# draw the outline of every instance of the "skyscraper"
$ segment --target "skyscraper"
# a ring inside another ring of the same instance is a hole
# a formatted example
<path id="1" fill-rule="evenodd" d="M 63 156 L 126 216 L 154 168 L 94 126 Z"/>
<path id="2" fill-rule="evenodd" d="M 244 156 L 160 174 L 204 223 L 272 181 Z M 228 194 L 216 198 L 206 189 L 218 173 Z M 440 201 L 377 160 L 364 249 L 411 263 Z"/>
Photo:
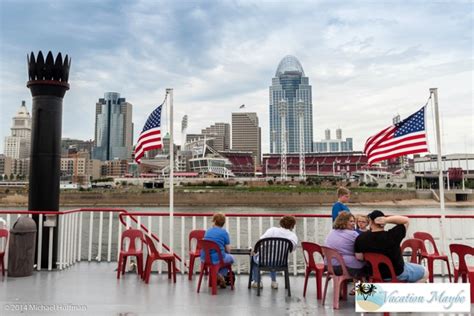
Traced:
<path id="1" fill-rule="evenodd" d="M 202 130 L 201 133 L 207 137 L 214 138 L 214 149 L 218 151 L 224 151 L 230 149 L 230 123 L 216 123 Z"/>
<path id="2" fill-rule="evenodd" d="M 271 153 L 281 153 L 281 123 L 279 109 L 279 105 L 282 101 L 286 101 L 287 109 L 286 108 L 287 153 L 300 152 L 299 137 L 299 124 L 297 108 L 298 103 L 302 104 L 304 111 L 303 117 L 304 117 L 303 131 L 304 137 L 304 152 L 312 152 L 313 134 L 312 92 L 308 77 L 306 77 L 303 69 L 296 57 L 289 55 L 280 60 L 275 76 L 272 80 L 272 84 L 269 89 L 270 95 L 270 149 Z"/>
<path id="3" fill-rule="evenodd" d="M 132 154 L 133 142 L 132 104 L 128 103 L 125 98 L 120 98 L 120 94 L 115 92 L 108 92 L 104 94 L 104 98 L 100 98 L 96 104 L 95 139 L 95 145 L 93 149 L 93 159 L 97 159 L 103 161 L 115 159 L 130 159 Z"/>
<path id="4" fill-rule="evenodd" d="M 259 126 L 258 118 L 256 113 L 244 112 L 240 112 L 238 113 L 232 113 L 232 150 L 243 151 L 251 151 L 255 159 L 256 166 L 261 164 L 261 129 Z"/>
<path id="5" fill-rule="evenodd" d="M 20 108 L 16 115 L 12 118 L 11 136 L 5 137 L 4 148 L 4 152 L 5 156 L 15 159 L 20 159 L 29 158 L 30 154 L 31 140 L 31 116 L 26 107 L 25 101 L 22 101 Z"/>

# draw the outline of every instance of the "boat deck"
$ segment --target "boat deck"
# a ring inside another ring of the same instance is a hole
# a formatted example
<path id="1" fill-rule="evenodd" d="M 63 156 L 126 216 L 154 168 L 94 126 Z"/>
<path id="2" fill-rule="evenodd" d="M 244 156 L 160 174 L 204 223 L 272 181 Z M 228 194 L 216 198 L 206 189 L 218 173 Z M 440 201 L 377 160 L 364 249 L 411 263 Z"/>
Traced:
<path id="1" fill-rule="evenodd" d="M 128 315 L 259 315 L 355 315 L 354 297 L 349 296 L 348 301 L 342 301 L 339 310 L 332 310 L 332 284 L 328 288 L 327 304 L 323 306 L 316 298 L 315 279 L 311 277 L 308 284 L 307 298 L 303 298 L 303 276 L 290 277 L 292 297 L 288 297 L 283 285 L 283 277 L 277 277 L 281 287 L 277 290 L 270 289 L 270 278 L 265 274 L 263 278 L 264 287 L 259 298 L 256 294 L 256 289 L 247 289 L 248 274 L 237 275 L 235 290 L 219 288 L 217 296 L 212 296 L 204 279 L 200 294 L 196 293 L 198 277 L 194 277 L 192 281 L 188 281 L 187 275 L 178 274 L 176 285 L 169 281 L 166 274 L 152 274 L 148 286 L 133 273 L 127 273 L 120 280 L 116 279 L 116 263 L 80 262 L 65 270 L 49 272 L 45 271 L 35 272 L 32 276 L 21 278 L 5 277 L 0 283 L 0 315 Z M 437 278 L 436 282 L 448 282 L 441 278 Z M 417 315 L 422 313 L 410 313 L 410 315 Z"/>

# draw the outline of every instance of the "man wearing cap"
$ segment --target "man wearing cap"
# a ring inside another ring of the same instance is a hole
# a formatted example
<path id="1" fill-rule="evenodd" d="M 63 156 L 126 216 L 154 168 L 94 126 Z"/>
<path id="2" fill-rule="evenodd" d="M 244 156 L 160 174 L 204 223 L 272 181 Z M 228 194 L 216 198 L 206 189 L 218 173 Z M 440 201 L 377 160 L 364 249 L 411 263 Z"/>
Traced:
<path id="1" fill-rule="evenodd" d="M 384 213 L 378 210 L 375 210 L 368 214 L 370 230 L 359 235 L 355 242 L 354 248 L 356 256 L 359 260 L 363 260 L 363 253 L 366 252 L 380 253 L 388 257 L 392 263 L 398 280 L 409 282 L 425 282 L 428 278 L 428 270 L 421 265 L 417 264 L 404 262 L 400 248 L 400 244 L 405 237 L 409 223 L 409 219 L 404 216 L 389 216 L 385 217 Z M 381 273 L 384 278 L 390 278 L 390 272 L 383 264 L 380 268 Z M 395 224 L 394 227 L 386 231 L 384 229 L 385 224 Z"/>

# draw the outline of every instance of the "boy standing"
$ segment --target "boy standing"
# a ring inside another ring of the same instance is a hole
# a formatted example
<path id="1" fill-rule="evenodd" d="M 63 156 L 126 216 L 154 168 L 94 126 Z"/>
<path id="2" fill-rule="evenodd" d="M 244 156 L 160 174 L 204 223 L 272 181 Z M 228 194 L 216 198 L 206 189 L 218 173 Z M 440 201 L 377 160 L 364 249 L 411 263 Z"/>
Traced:
<path id="1" fill-rule="evenodd" d="M 337 191 L 338 199 L 338 201 L 333 205 L 332 210 L 332 221 L 334 222 L 336 218 L 342 210 L 343 211 L 350 212 L 349 208 L 344 204 L 349 202 L 350 196 L 350 192 L 347 188 L 343 187 L 339 187 Z"/>

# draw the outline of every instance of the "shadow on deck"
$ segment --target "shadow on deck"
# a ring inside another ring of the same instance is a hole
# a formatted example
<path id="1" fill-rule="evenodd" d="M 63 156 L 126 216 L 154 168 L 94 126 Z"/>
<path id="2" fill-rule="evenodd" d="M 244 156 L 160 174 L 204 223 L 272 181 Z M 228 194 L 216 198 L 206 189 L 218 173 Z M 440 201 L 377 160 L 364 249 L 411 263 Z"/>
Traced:
<path id="1" fill-rule="evenodd" d="M 204 283 L 200 294 L 196 293 L 198 277 L 189 282 L 186 275 L 178 275 L 176 285 L 168 280 L 166 274 L 152 274 L 148 285 L 141 281 L 135 274 L 129 273 L 119 280 L 116 279 L 116 263 L 91 263 L 81 262 L 64 271 L 44 272 L 35 272 L 32 277 L 19 278 L 5 277 L 0 284 L 0 315 L 20 315 L 22 307 L 24 315 L 138 315 L 257 315 L 356 315 L 354 306 L 354 297 L 349 297 L 347 301 L 341 301 L 340 310 L 332 310 L 332 284 L 329 285 L 329 291 L 325 306 L 316 300 L 315 277 L 309 279 L 307 297 L 303 299 L 303 276 L 290 277 L 292 297 L 288 298 L 283 286 L 284 280 L 282 276 L 277 277 L 281 287 L 277 290 L 270 289 L 270 279 L 268 275 L 263 276 L 264 287 L 260 297 L 256 297 L 256 289 L 247 289 L 248 275 L 237 275 L 235 290 L 219 289 L 217 296 L 211 296 L 210 290 Z M 419 313 L 409 313 L 414 316 Z"/>

